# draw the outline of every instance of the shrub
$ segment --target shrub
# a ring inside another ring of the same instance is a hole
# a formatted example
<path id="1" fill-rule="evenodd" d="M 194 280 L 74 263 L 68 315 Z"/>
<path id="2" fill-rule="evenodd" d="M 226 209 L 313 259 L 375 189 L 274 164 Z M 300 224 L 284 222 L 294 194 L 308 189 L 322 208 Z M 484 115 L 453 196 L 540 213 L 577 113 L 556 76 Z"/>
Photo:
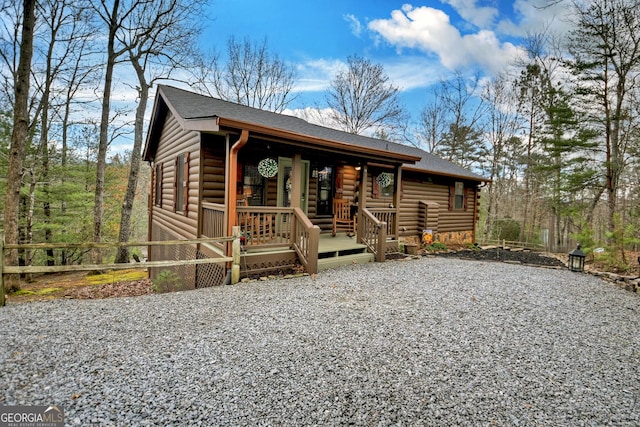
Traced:
<path id="1" fill-rule="evenodd" d="M 164 293 L 178 291 L 183 289 L 183 285 L 182 281 L 178 275 L 174 272 L 169 270 L 162 270 L 155 279 L 152 280 L 152 289 L 157 293 Z"/>
<path id="2" fill-rule="evenodd" d="M 434 242 L 429 245 L 427 245 L 423 248 L 427 251 L 434 252 L 445 251 L 447 250 L 447 246 L 443 243 L 439 242 Z"/>
<path id="3" fill-rule="evenodd" d="M 520 223 L 514 219 L 510 218 L 502 218 L 504 219 L 499 219 L 494 222 L 492 232 L 492 239 L 497 240 L 518 241 L 520 238 Z"/>

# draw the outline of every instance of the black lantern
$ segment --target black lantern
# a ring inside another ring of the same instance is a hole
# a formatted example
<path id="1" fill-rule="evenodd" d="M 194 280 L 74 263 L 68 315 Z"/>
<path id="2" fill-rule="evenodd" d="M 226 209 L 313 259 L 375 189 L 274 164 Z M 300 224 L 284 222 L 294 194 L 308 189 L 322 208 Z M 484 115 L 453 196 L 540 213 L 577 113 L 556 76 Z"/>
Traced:
<path id="1" fill-rule="evenodd" d="M 568 254 L 568 267 L 571 271 L 578 272 L 583 272 L 584 270 L 585 259 L 586 255 L 581 249 L 581 245 L 579 243 L 576 248 Z"/>

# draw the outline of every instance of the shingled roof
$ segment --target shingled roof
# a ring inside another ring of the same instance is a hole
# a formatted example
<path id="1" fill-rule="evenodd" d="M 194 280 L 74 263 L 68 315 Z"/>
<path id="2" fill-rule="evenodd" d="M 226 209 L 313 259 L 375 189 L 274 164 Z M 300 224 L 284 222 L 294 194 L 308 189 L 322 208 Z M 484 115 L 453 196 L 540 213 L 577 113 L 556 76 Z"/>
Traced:
<path id="1" fill-rule="evenodd" d="M 230 102 L 161 84 L 158 88 L 158 96 L 162 96 L 169 107 L 178 117 L 182 122 L 221 118 L 258 125 L 262 127 L 285 131 L 320 139 L 348 144 L 357 147 L 379 150 L 421 158 L 417 163 L 406 163 L 405 169 L 415 170 L 430 173 L 468 179 L 478 181 L 487 181 L 487 179 L 466 169 L 417 148 L 392 142 L 350 133 L 310 123 L 298 117 L 266 111 Z"/>

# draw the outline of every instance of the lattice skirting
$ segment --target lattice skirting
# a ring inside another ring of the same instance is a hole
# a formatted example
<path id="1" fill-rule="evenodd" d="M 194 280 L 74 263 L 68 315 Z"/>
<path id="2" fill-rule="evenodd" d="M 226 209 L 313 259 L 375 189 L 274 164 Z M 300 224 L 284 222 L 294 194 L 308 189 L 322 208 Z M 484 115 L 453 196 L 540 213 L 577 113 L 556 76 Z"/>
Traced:
<path id="1" fill-rule="evenodd" d="M 242 277 L 245 277 L 258 274 L 288 270 L 297 266 L 297 261 L 293 258 L 276 259 L 253 261 L 247 261 L 246 258 L 242 258 L 240 264 L 240 273 Z"/>
<path id="2" fill-rule="evenodd" d="M 180 285 L 175 288 L 175 290 L 186 290 L 214 286 L 222 285 L 226 276 L 226 269 L 224 263 L 213 263 L 211 264 L 187 265 L 150 268 L 150 277 L 152 281 L 157 280 L 161 277 L 167 278 L 166 272 L 170 272 L 176 275 L 180 281 Z M 211 257 L 211 254 L 205 254 L 197 250 L 196 245 L 173 245 L 169 246 L 152 246 L 150 250 L 149 259 L 153 261 L 171 261 L 200 259 Z M 180 237 L 163 228 L 157 224 L 153 224 L 152 231 L 152 241 L 176 240 Z"/>

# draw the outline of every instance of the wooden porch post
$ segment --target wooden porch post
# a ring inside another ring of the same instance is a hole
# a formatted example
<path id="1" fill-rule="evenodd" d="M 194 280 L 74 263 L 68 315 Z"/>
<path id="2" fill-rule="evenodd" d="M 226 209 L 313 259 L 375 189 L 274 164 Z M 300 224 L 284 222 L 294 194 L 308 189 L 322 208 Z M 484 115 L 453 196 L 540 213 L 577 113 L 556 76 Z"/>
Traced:
<path id="1" fill-rule="evenodd" d="M 402 193 L 402 168 L 399 164 L 395 169 L 395 186 L 394 199 L 395 215 L 394 234 L 396 237 L 396 241 L 399 237 L 399 228 L 400 208 Z"/>
<path id="2" fill-rule="evenodd" d="M 309 238 L 308 263 L 308 274 L 316 274 L 318 271 L 318 256 L 319 242 L 320 228 L 317 226 L 313 226 L 309 231 Z"/>
<path id="3" fill-rule="evenodd" d="M 362 210 L 366 208 L 366 202 L 368 194 L 367 185 L 368 176 L 367 167 L 366 163 L 361 166 L 360 174 L 359 193 L 358 205 L 357 218 L 357 228 L 356 232 L 357 234 L 356 241 L 360 242 L 364 233 L 362 228 L 363 224 L 363 219 Z"/>
<path id="4" fill-rule="evenodd" d="M 291 183 L 291 207 L 296 208 L 294 207 L 301 208 L 302 206 L 301 200 L 302 194 L 301 182 L 302 180 L 302 161 L 300 153 L 296 153 L 292 158 Z"/>

